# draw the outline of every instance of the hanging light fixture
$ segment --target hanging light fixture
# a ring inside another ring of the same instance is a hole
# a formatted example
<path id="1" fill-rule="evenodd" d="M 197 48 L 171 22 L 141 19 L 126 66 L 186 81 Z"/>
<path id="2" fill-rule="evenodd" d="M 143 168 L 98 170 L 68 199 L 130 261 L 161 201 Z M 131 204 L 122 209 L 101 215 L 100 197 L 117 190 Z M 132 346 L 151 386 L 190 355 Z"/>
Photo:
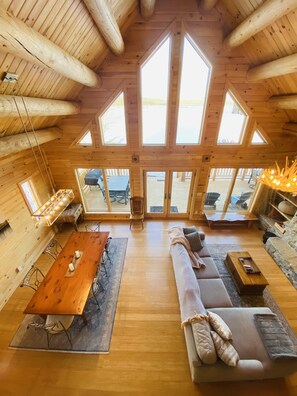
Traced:
<path id="1" fill-rule="evenodd" d="M 62 213 L 69 204 L 74 198 L 74 194 L 72 189 L 61 189 L 56 192 L 50 175 L 48 170 L 44 156 L 40 148 L 30 116 L 24 100 L 23 96 L 18 96 L 21 100 L 25 110 L 31 129 L 33 133 L 34 139 L 44 167 L 47 175 L 48 180 L 52 190 L 52 196 L 39 208 L 32 214 L 32 218 L 39 224 L 42 224 L 47 226 L 51 226 Z M 47 184 L 45 179 L 39 162 L 36 154 L 32 145 L 28 134 L 28 130 L 22 116 L 17 102 L 16 97 L 13 97 L 14 102 L 25 132 L 34 157 L 35 161 L 45 185 L 47 188 Z M 16 78 L 13 82 L 17 82 L 17 77 L 15 74 Z"/>
<path id="2" fill-rule="evenodd" d="M 261 183 L 268 186 L 273 189 L 285 192 L 293 193 L 297 194 L 297 159 L 294 160 L 291 165 L 289 164 L 288 157 L 286 157 L 285 167 L 281 169 L 277 163 L 275 168 L 264 169 L 261 173 L 258 180 Z"/>

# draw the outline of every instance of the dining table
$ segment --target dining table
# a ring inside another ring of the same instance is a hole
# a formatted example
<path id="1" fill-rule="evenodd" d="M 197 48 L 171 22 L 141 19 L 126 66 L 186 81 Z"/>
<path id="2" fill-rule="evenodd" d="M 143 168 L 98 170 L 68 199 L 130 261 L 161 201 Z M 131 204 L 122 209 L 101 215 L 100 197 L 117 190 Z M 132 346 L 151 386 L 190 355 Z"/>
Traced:
<path id="1" fill-rule="evenodd" d="M 110 176 L 107 183 L 109 193 L 110 197 L 115 199 L 116 201 L 121 202 L 127 204 L 129 195 L 129 176 L 125 175 L 121 175 L 117 176 Z"/>
<path id="2" fill-rule="evenodd" d="M 54 262 L 36 291 L 24 311 L 25 314 L 38 314 L 42 316 L 51 315 L 80 315 L 86 323 L 84 310 L 94 278 L 100 265 L 101 258 L 110 232 L 73 232 L 70 237 Z M 68 265 L 72 263 L 73 267 Z M 76 253 L 78 257 L 75 258 Z"/>

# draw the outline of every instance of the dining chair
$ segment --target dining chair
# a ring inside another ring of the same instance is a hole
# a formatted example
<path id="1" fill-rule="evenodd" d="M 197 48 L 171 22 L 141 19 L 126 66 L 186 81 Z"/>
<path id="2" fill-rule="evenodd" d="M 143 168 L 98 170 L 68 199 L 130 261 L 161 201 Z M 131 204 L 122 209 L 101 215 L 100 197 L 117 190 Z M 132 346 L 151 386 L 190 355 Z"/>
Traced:
<path id="1" fill-rule="evenodd" d="M 74 315 L 47 315 L 45 322 L 41 323 L 37 321 L 34 321 L 28 324 L 27 328 L 31 327 L 35 329 L 40 329 L 46 332 L 47 340 L 47 346 L 50 350 L 50 341 L 52 336 L 64 333 L 67 337 L 72 349 L 72 343 L 69 332 L 67 331 L 72 325 L 74 319 Z"/>
<path id="2" fill-rule="evenodd" d="M 141 222 L 142 226 L 142 230 L 143 229 L 144 211 L 144 198 L 142 197 L 136 196 L 130 198 L 130 212 L 131 210 L 130 217 L 130 231 L 131 229 L 131 228 L 134 223 Z"/>
<path id="3" fill-rule="evenodd" d="M 62 249 L 62 247 L 60 243 L 57 239 L 52 239 L 50 243 L 47 246 L 43 252 L 44 254 L 48 254 L 55 260 L 58 256 Z"/>
<path id="4" fill-rule="evenodd" d="M 21 284 L 20 283 L 20 287 L 22 287 L 26 286 L 31 288 L 36 291 L 43 280 L 44 279 L 44 275 L 41 270 L 33 265 L 27 273 L 24 278 Z"/>
<path id="5" fill-rule="evenodd" d="M 96 222 L 98 223 L 86 224 L 85 226 L 85 230 L 88 232 L 100 232 L 100 230 L 101 222 Z"/>

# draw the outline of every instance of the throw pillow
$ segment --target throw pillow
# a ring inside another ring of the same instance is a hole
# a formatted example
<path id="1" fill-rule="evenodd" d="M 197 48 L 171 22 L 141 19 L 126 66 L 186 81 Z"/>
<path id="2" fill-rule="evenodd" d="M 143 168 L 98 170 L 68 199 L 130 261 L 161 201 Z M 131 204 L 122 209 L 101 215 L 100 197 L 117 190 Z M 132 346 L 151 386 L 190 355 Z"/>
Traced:
<path id="1" fill-rule="evenodd" d="M 231 343 L 228 341 L 223 340 L 216 332 L 212 331 L 211 330 L 211 335 L 215 346 L 216 352 L 219 358 L 225 363 L 229 366 L 234 367 L 236 366 L 240 358 L 237 352 Z"/>
<path id="2" fill-rule="evenodd" d="M 232 338 L 232 333 L 230 329 L 223 319 L 218 315 L 217 314 L 210 311 L 208 311 L 209 321 L 211 326 L 215 331 L 217 333 L 225 340 L 231 340 Z"/>
<path id="3" fill-rule="evenodd" d="M 197 228 L 194 226 L 189 226 L 191 227 L 187 227 L 183 228 L 183 232 L 185 236 L 186 235 L 197 231 Z"/>
<path id="4" fill-rule="evenodd" d="M 206 364 L 213 364 L 216 362 L 217 358 L 216 352 L 213 340 L 211 336 L 210 326 L 207 319 L 203 319 L 191 324 L 192 326 L 193 334 L 197 353 L 202 362 Z"/>
<path id="5" fill-rule="evenodd" d="M 198 232 L 196 231 L 185 235 L 185 237 L 188 241 L 190 245 L 191 250 L 194 251 L 198 251 L 202 249 L 203 248 L 201 240 Z"/>

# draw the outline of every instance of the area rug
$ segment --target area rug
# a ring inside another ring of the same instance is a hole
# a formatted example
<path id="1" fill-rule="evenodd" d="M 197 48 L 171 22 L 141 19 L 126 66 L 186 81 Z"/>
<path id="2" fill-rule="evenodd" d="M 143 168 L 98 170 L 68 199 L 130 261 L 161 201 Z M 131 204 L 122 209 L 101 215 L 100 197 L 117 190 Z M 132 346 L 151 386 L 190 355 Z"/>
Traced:
<path id="1" fill-rule="evenodd" d="M 236 307 L 258 307 L 265 306 L 269 308 L 277 315 L 294 344 L 297 345 L 297 340 L 295 335 L 287 321 L 267 288 L 265 288 L 262 295 L 239 295 L 237 291 L 236 287 L 232 279 L 224 262 L 228 251 L 241 251 L 245 250 L 241 246 L 232 244 L 227 245 L 215 244 L 208 244 L 207 246 L 210 254 L 212 257 L 217 267 L 222 280 L 227 290 L 233 305 Z"/>
<path id="2" fill-rule="evenodd" d="M 150 206 L 150 212 L 153 213 L 163 213 L 164 209 L 164 207 L 162 206 Z M 177 206 L 170 206 L 170 212 L 173 213 L 178 213 L 178 210 Z"/>
<path id="3" fill-rule="evenodd" d="M 109 254 L 112 264 L 108 263 L 109 277 L 104 280 L 106 292 L 100 292 L 98 298 L 102 303 L 99 311 L 96 303 L 92 298 L 88 302 L 85 311 L 88 323 L 84 324 L 83 320 L 77 316 L 68 331 L 73 345 L 72 349 L 65 333 L 52 336 L 50 340 L 50 348 L 47 347 L 47 341 L 46 332 L 41 329 L 27 328 L 29 323 L 36 321 L 43 322 L 39 315 L 26 315 L 15 335 L 9 347 L 13 348 L 54 351 L 61 352 L 88 353 L 108 353 L 109 351 L 113 328 L 114 320 L 125 257 L 128 238 L 112 238 L 109 249 Z"/>

